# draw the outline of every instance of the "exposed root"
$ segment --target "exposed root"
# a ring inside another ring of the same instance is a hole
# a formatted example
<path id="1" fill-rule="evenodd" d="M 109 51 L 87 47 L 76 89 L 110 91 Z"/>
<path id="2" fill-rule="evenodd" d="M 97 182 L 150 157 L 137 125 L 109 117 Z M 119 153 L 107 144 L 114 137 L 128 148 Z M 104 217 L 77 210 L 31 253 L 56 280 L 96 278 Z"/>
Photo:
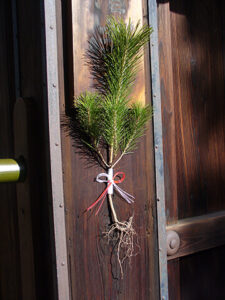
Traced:
<path id="1" fill-rule="evenodd" d="M 115 244 L 114 250 L 116 254 L 118 262 L 120 267 L 121 276 L 122 280 L 124 275 L 123 268 L 123 264 L 128 258 L 130 266 L 131 264 L 131 258 L 132 256 L 136 256 L 139 252 L 140 247 L 138 243 L 138 241 L 137 234 L 133 227 L 132 222 L 133 224 L 133 216 L 131 216 L 128 221 L 124 221 L 124 222 L 117 221 L 112 225 L 111 226 L 108 231 L 103 233 L 108 240 L 108 244 L 112 240 Z"/>

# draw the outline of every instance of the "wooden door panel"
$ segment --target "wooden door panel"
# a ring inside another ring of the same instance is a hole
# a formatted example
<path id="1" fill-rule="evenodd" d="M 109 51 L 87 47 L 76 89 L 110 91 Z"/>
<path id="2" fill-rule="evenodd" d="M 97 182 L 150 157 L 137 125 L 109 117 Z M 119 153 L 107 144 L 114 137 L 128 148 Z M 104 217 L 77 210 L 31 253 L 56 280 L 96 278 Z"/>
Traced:
<path id="1" fill-rule="evenodd" d="M 93 213 L 83 214 L 84 210 L 100 195 L 104 187 L 94 181 L 97 174 L 103 171 L 100 167 L 89 165 L 78 152 L 72 139 L 62 127 L 62 133 L 64 181 L 67 239 L 69 264 L 70 290 L 72 299 L 148 299 L 157 299 L 159 285 L 157 275 L 157 258 L 155 257 L 156 237 L 153 233 L 153 218 L 155 208 L 154 195 L 154 177 L 152 143 L 151 130 L 142 140 L 138 151 L 132 156 L 127 156 L 117 170 L 126 172 L 126 179 L 123 185 L 124 189 L 135 196 L 136 201 L 134 207 L 130 207 L 118 198 L 115 202 L 115 206 L 120 218 L 126 218 L 134 212 L 135 226 L 140 237 L 140 254 L 133 258 L 131 270 L 126 264 L 124 280 L 120 279 L 120 271 L 115 257 L 111 256 L 112 248 L 102 237 L 102 233 L 110 223 L 107 204 L 105 202 L 97 218 Z M 66 59 L 65 64 L 70 72 L 66 73 L 66 95 L 72 95 L 65 98 L 65 103 L 61 102 L 62 110 L 62 119 L 72 106 L 73 96 L 77 96 L 85 90 L 92 90 L 93 81 L 84 60 L 84 55 L 88 45 L 88 41 L 96 25 L 104 25 L 108 14 L 112 14 L 128 20 L 129 16 L 135 23 L 139 18 L 143 23 L 146 7 L 139 0 L 125 1 L 106 1 L 74 0 L 68 2 L 64 10 L 67 33 L 72 32 L 71 36 L 67 36 L 66 44 L 72 46 L 66 53 Z M 150 102 L 149 79 L 149 67 L 142 65 L 132 96 L 145 103 Z"/>
<path id="2" fill-rule="evenodd" d="M 7 300 L 17 300 L 21 299 L 20 263 L 19 258 L 19 249 L 18 228 L 17 213 L 16 190 L 15 184 L 4 183 L 0 185 L 0 200 L 1 204 L 0 215 L 0 238 L 1 242 L 0 249 L 0 298 Z M 13 144 L 13 107 L 15 99 L 14 78 L 13 53 L 12 32 L 11 20 L 12 20 L 10 1 L 1 1 L 0 4 L 0 66 L 0 111 L 1 115 L 0 120 L 0 158 L 4 158 L 13 157 L 14 153 Z"/>
<path id="3" fill-rule="evenodd" d="M 205 251 L 196 253 L 196 254 L 184 257 L 180 261 L 180 274 L 182 274 L 180 278 L 181 292 L 180 296 L 182 300 L 197 300 L 202 299 L 206 300 L 219 299 L 223 299 L 225 291 L 224 278 L 224 271 L 225 261 L 224 257 L 225 249 L 225 245 L 220 247 L 215 248 Z M 176 299 L 175 297 L 170 299 Z"/>
<path id="4" fill-rule="evenodd" d="M 49 210 L 51 199 L 49 191 L 51 191 L 49 165 L 48 132 L 46 110 L 47 101 L 46 97 L 45 60 L 44 37 L 43 7 L 41 1 L 13 0 L 0 2 L 0 103 L 0 158 L 17 158 L 21 155 L 25 157 L 27 174 L 26 179 L 23 183 L 1 183 L 0 188 L 1 201 L 0 218 L 0 299 L 11 300 L 52 299 L 57 292 L 53 281 L 55 269 L 54 247 L 50 232 L 51 215 Z M 15 105 L 16 99 L 21 96 L 26 98 L 26 107 Z"/>
<path id="5" fill-rule="evenodd" d="M 216 299 L 215 294 L 219 297 L 225 292 L 219 278 L 217 287 L 215 278 L 210 288 L 210 279 L 213 274 L 219 274 L 224 279 L 225 273 L 219 263 L 224 264 L 222 256 L 224 249 L 224 234 L 225 222 L 224 218 L 225 148 L 225 91 L 224 87 L 225 77 L 224 31 L 225 27 L 223 14 L 225 10 L 224 1 L 195 1 L 177 0 L 164 1 L 158 0 L 159 40 L 160 73 L 161 79 L 162 110 L 164 133 L 164 149 L 165 171 L 167 230 L 173 230 L 180 234 L 181 244 L 179 251 L 174 255 L 168 258 L 169 294 L 171 300 L 182 299 Z"/>
<path id="6" fill-rule="evenodd" d="M 171 15 L 171 37 L 172 41 L 173 81 L 175 94 L 174 94 L 176 126 L 176 140 L 178 191 L 178 198 L 179 200 L 178 211 L 179 218 L 183 218 L 224 209 L 225 203 L 221 196 L 223 189 L 223 184 L 225 179 L 224 169 L 225 159 L 224 130 L 225 124 L 224 85 L 224 55 L 223 50 L 222 2 L 219 1 L 220 5 L 215 5 L 215 1 L 207 1 L 207 3 L 203 8 L 200 1 L 183 1 L 178 5 L 182 7 L 182 15 L 176 12 L 176 0 L 170 3 Z"/>
<path id="7" fill-rule="evenodd" d="M 222 2 L 219 1 L 220 5 L 214 5 L 212 1 L 207 1 L 207 6 L 203 7 L 198 2 L 182 1 L 178 5 L 175 0 L 159 6 L 159 40 L 161 75 L 161 83 L 164 123 L 165 164 L 169 166 L 167 181 L 171 179 L 173 186 L 177 182 L 177 191 L 179 200 L 178 209 L 179 218 L 183 218 L 224 209 L 224 202 L 221 196 L 224 180 L 225 149 L 224 142 L 225 109 L 224 104 L 224 82 L 223 21 L 221 11 L 223 11 Z M 168 189 L 167 197 L 168 218 L 171 218 L 172 212 L 170 208 L 176 201 L 176 196 L 170 195 L 172 187 Z M 176 163 L 170 164 L 170 158 L 176 155 Z M 168 103 L 172 101 L 171 108 L 168 108 Z M 174 140 L 175 135 L 176 150 L 174 148 Z M 173 137 L 168 140 L 168 136 Z"/>

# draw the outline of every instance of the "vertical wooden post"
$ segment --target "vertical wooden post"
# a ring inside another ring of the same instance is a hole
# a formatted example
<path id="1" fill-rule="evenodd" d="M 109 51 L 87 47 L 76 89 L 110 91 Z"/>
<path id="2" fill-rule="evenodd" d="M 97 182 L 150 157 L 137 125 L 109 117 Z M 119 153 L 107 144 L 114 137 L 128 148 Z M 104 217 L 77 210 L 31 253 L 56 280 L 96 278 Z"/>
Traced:
<path id="1" fill-rule="evenodd" d="M 161 3 L 158 7 L 158 23 L 159 51 L 160 74 L 162 111 L 163 111 L 162 118 L 164 128 L 163 133 L 164 152 L 165 190 L 166 200 L 165 198 L 167 221 L 167 225 L 176 223 L 178 219 L 178 208 L 177 185 L 177 166 L 176 143 L 175 112 L 173 81 L 173 71 L 172 52 L 171 31 L 170 2 L 166 3 Z M 168 262 L 168 274 L 169 294 L 172 299 L 180 300 L 180 280 L 179 257 L 178 259 Z"/>
<path id="2" fill-rule="evenodd" d="M 153 28 L 153 32 L 151 36 L 150 45 L 151 76 L 152 94 L 154 113 L 153 123 L 154 129 L 155 164 L 156 184 L 157 213 L 158 236 L 159 254 L 159 258 L 160 292 L 162 300 L 168 300 L 168 286 L 167 263 L 166 238 L 166 225 L 165 202 L 164 172 L 163 157 L 162 129 L 161 101 L 160 88 L 159 66 L 158 45 L 158 34 L 157 11 L 157 4 L 156 0 L 148 0 L 149 10 L 149 25 Z"/>
<path id="3" fill-rule="evenodd" d="M 65 300 L 69 299 L 69 288 L 68 273 L 67 256 L 66 237 L 65 224 L 64 201 L 62 169 L 61 144 L 60 128 L 59 95 L 60 95 L 59 88 L 59 68 L 58 45 L 57 28 L 58 24 L 58 20 L 62 16 L 57 15 L 56 0 L 46 0 L 44 3 L 45 33 L 46 57 L 47 79 L 48 118 L 49 128 L 50 163 L 51 165 L 51 181 L 52 197 L 53 213 L 54 229 L 55 247 L 57 280 L 58 298 L 60 300 Z"/>

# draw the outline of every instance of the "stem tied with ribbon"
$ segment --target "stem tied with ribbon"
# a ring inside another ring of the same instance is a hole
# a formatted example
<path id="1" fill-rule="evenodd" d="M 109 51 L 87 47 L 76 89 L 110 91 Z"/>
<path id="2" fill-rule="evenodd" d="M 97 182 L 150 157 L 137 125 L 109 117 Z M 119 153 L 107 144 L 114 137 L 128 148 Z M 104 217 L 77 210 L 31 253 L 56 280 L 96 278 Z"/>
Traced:
<path id="1" fill-rule="evenodd" d="M 129 204 L 133 203 L 135 198 L 131 195 L 122 189 L 116 184 L 118 184 L 123 182 L 125 178 L 125 173 L 123 172 L 117 172 L 113 177 L 113 169 L 109 167 L 108 171 L 108 175 L 107 173 L 101 173 L 97 175 L 96 180 L 97 182 L 102 183 L 107 183 L 107 186 L 100 196 L 99 196 L 97 200 L 92 203 L 86 210 L 87 211 L 91 210 L 93 208 L 100 202 L 100 204 L 95 214 L 96 215 L 98 214 L 100 210 L 107 195 L 113 195 L 114 188 L 127 203 Z M 122 177 L 116 181 L 115 178 L 121 175 Z M 101 179 L 103 178 L 108 178 L 106 179 Z"/>

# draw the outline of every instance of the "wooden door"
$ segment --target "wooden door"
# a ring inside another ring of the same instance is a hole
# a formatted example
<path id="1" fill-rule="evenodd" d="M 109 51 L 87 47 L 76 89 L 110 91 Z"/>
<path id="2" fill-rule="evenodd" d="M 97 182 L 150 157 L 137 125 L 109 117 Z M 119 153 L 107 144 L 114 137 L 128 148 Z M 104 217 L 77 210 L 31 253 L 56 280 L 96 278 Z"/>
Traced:
<path id="1" fill-rule="evenodd" d="M 225 195 L 224 191 L 225 175 L 225 93 L 224 85 L 225 79 L 225 44 L 224 1 L 200 1 L 180 0 L 162 1 L 158 0 L 158 24 L 160 71 L 163 125 L 164 157 L 165 183 L 166 200 L 167 230 L 177 231 L 181 243 L 177 252 L 168 257 L 169 296 L 171 300 L 223 299 L 225 292 L 224 280 L 225 276 Z"/>
<path id="2" fill-rule="evenodd" d="M 0 299 L 20 299 L 21 291 L 20 268 L 19 259 L 19 247 L 17 221 L 16 192 L 16 188 L 14 184 L 0 184 L 0 203 L 1 201 L 0 218 L 0 238 L 1 242 L 0 249 Z M 5 1 L 0 1 L 0 29 L 0 42 L 1 44 L 0 51 L 0 111 L 1 115 L 0 120 L 0 158 L 13 157 L 14 153 L 13 144 L 13 125 L 12 120 L 13 108 L 15 97 L 14 84 L 12 39 L 10 38 L 12 35 L 12 29 L 10 21 L 11 17 L 11 4 Z"/>
<path id="3" fill-rule="evenodd" d="M 110 222 L 110 218 L 106 202 L 104 204 L 98 216 L 89 213 L 83 214 L 84 210 L 103 192 L 103 186 L 95 182 L 96 175 L 104 170 L 99 167 L 90 166 L 77 151 L 76 145 L 71 137 L 62 125 L 62 146 L 65 204 L 70 294 L 71 299 L 159 299 L 157 239 L 155 218 L 155 185 L 153 147 L 151 123 L 145 138 L 141 140 L 139 149 L 134 155 L 128 155 L 117 170 L 126 172 L 125 189 L 135 196 L 135 205 L 131 208 L 126 204 L 117 199 L 115 203 L 120 218 L 126 218 L 134 212 L 135 224 L 140 240 L 140 253 L 133 258 L 131 267 L 125 266 L 123 279 L 121 279 L 120 269 L 115 257 L 111 255 L 113 249 L 101 235 Z M 81 92 L 92 89 L 93 80 L 90 75 L 90 71 L 85 64 L 84 55 L 88 45 L 88 41 L 96 25 L 104 26 L 107 15 L 113 15 L 121 17 L 126 20 L 130 17 L 135 24 L 139 18 L 142 22 L 147 22 L 147 1 L 130 0 L 132 1 L 71 0 L 66 2 L 62 7 L 63 19 L 65 92 L 65 98 L 61 97 L 61 117 L 63 123 L 72 106 L 74 96 L 78 96 Z M 148 58 L 148 52 L 146 52 L 145 60 L 142 64 L 134 90 L 133 96 L 145 103 L 149 103 L 151 99 L 150 92 L 150 72 Z"/>
<path id="4" fill-rule="evenodd" d="M 17 300 L 56 299 L 57 291 L 55 281 L 55 261 L 53 236 L 50 225 L 52 221 L 51 212 L 52 203 L 49 164 L 49 148 L 48 137 L 46 85 L 45 46 L 43 26 L 43 7 L 40 1 L 14 0 L 10 1 L 0 1 L 0 120 L 0 158 L 18 158 L 21 154 L 26 160 L 27 174 L 25 182 L 15 183 L 0 183 L 0 300 Z"/>

